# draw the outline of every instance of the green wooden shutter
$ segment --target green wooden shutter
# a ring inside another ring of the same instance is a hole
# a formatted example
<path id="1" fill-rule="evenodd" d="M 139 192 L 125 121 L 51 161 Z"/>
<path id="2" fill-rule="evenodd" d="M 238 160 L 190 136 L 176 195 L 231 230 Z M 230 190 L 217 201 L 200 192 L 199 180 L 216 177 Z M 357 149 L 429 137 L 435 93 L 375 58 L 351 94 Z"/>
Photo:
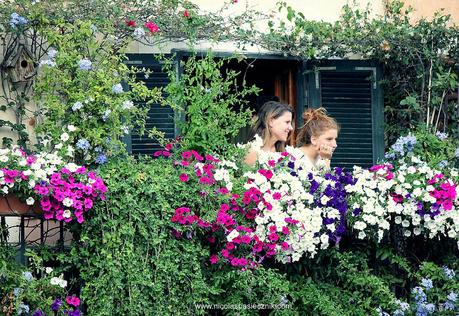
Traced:
<path id="1" fill-rule="evenodd" d="M 371 101 L 371 82 L 369 82 L 367 73 L 357 72 L 334 72 L 330 71 L 321 73 L 321 89 L 322 105 L 327 109 L 328 113 L 338 121 L 341 127 L 338 142 L 338 147 L 333 157 L 333 164 L 345 167 L 350 167 L 355 164 L 365 167 L 371 166 L 373 162 L 373 152 L 372 145 L 373 141 L 372 128 Z"/>
<path id="2" fill-rule="evenodd" d="M 176 136 L 175 121 L 174 119 L 175 115 L 171 107 L 153 103 L 150 107 L 146 121 L 146 134 L 140 135 L 138 130 L 134 129 L 131 134 L 129 139 L 127 139 L 128 151 L 134 155 L 150 155 L 162 148 L 156 140 L 150 138 L 146 135 L 152 127 L 156 127 L 159 131 L 164 132 L 166 138 L 173 138 Z M 142 72 L 137 73 L 136 79 L 145 83 L 148 88 L 161 87 L 165 87 L 169 82 L 168 76 L 162 69 L 162 63 L 156 60 L 152 54 L 129 54 L 129 60 L 125 63 L 141 68 L 148 69 L 151 73 L 147 76 Z M 146 105 L 144 104 L 136 103 L 139 105 Z M 165 93 L 163 96 L 166 97 Z"/>
<path id="3" fill-rule="evenodd" d="M 357 61 L 353 62 L 345 61 L 323 62 L 309 74 L 310 106 L 316 107 L 321 106 L 325 107 L 330 115 L 337 120 L 341 128 L 338 139 L 338 147 L 333 157 L 332 165 L 350 169 L 354 165 L 369 167 L 377 162 L 383 154 L 384 149 L 383 138 L 383 121 L 381 92 L 377 82 L 378 78 L 377 67 L 368 67 L 368 62 Z"/>

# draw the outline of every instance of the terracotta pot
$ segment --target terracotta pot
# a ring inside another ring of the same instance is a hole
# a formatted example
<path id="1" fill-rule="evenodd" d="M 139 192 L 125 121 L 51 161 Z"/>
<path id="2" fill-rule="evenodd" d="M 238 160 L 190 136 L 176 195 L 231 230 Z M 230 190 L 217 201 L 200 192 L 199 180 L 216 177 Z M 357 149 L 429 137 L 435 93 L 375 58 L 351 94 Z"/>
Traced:
<path id="1" fill-rule="evenodd" d="M 5 196 L 0 197 L 0 216 L 8 216 L 31 215 L 36 215 L 42 213 L 38 205 L 34 204 L 35 205 L 27 205 L 26 202 L 21 201 L 16 195 L 12 194 L 8 194 Z"/>

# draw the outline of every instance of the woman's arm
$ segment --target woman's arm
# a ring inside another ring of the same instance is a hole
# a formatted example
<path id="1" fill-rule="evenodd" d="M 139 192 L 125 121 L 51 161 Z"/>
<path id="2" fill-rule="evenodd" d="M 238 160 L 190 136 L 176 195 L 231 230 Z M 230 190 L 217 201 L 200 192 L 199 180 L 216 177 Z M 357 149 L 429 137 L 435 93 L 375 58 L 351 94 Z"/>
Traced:
<path id="1" fill-rule="evenodd" d="M 247 154 L 244 161 L 247 165 L 252 166 L 254 165 L 258 158 L 258 155 L 256 151 L 252 150 L 250 150 Z"/>

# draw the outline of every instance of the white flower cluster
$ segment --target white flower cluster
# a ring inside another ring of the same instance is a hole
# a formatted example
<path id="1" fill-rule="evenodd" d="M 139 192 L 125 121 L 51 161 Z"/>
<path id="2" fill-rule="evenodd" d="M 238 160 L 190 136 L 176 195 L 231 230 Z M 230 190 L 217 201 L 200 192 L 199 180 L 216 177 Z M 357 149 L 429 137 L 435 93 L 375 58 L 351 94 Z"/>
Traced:
<path id="1" fill-rule="evenodd" d="M 0 194 L 4 195 L 21 190 L 29 196 L 26 199 L 27 205 L 32 205 L 36 202 L 33 196 L 35 186 L 43 182 L 49 183 L 52 174 L 64 167 L 73 172 L 81 167 L 73 163 L 66 163 L 66 160 L 57 152 L 48 153 L 44 152 L 32 155 L 27 155 L 18 145 L 11 148 L 0 149 Z M 68 130 L 71 131 L 75 129 L 73 126 L 68 126 Z M 65 132 L 61 135 L 61 139 L 67 137 Z M 55 146 L 61 148 L 63 146 Z M 25 185 L 22 183 L 28 183 Z"/>
<path id="2" fill-rule="evenodd" d="M 309 182 L 308 177 L 310 171 L 296 167 L 295 162 L 300 165 L 294 156 L 289 155 L 279 163 L 284 165 L 274 165 L 282 157 L 282 153 L 271 153 L 260 151 L 258 160 L 260 171 L 247 173 L 243 176 L 250 180 L 245 186 L 246 191 L 252 188 L 259 190 L 262 194 L 262 200 L 257 204 L 258 215 L 255 219 L 257 225 L 255 233 L 263 242 L 275 241 L 280 237 L 284 242 L 278 242 L 276 251 L 278 260 L 285 262 L 292 262 L 297 261 L 305 254 L 313 257 L 319 249 L 323 249 L 329 247 L 329 237 L 323 226 L 323 217 L 335 219 L 339 218 L 339 212 L 332 208 L 321 208 L 314 205 L 314 196 L 309 193 Z M 328 228 L 330 232 L 335 232 L 335 224 L 330 224 Z M 322 185 L 329 184 L 327 180 L 322 179 Z M 286 166 L 289 162 L 293 164 L 293 168 Z M 267 176 L 260 170 L 269 171 Z"/>
<path id="3" fill-rule="evenodd" d="M 59 286 L 63 288 L 65 288 L 67 285 L 68 284 L 66 280 L 63 279 L 63 275 L 58 276 L 60 277 L 52 277 L 50 280 L 50 284 L 53 285 Z"/>
<path id="4" fill-rule="evenodd" d="M 346 190 L 352 193 L 350 198 L 353 209 L 359 209 L 352 220 L 352 228 L 358 232 L 359 238 L 364 238 L 375 233 L 380 241 L 388 231 L 392 220 L 397 225 L 402 228 L 405 237 L 422 234 L 431 239 L 440 236 L 446 236 L 450 238 L 459 239 L 459 188 L 454 182 L 441 172 L 431 168 L 417 157 L 413 156 L 401 161 L 400 167 L 392 173 L 386 169 L 381 169 L 370 171 L 359 168 L 354 168 L 354 177 L 358 179 L 356 184 L 347 186 Z M 458 174 L 457 170 L 450 169 L 451 178 L 457 178 Z"/>

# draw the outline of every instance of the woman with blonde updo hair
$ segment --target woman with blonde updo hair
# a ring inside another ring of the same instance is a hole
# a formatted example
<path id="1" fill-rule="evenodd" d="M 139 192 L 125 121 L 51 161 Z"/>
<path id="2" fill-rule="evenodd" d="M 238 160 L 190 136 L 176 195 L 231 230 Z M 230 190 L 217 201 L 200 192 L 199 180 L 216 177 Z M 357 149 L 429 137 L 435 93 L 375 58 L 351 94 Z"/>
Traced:
<path id="1" fill-rule="evenodd" d="M 336 141 L 338 136 L 339 126 L 335 119 L 327 115 L 326 109 L 322 107 L 316 109 L 310 108 L 304 111 L 303 116 L 304 125 L 299 130 L 296 140 L 298 149 L 303 155 L 301 160 L 305 168 L 309 168 L 312 170 L 317 169 L 320 167 L 330 168 L 330 160 L 337 145 Z"/>
<path id="2" fill-rule="evenodd" d="M 252 130 L 253 136 L 257 135 L 261 137 L 262 141 L 261 147 L 257 149 L 252 148 L 245 158 L 245 163 L 249 165 L 254 165 L 258 158 L 259 150 L 266 152 L 279 152 L 285 150 L 285 143 L 286 143 L 290 133 L 293 129 L 292 123 L 293 121 L 293 109 L 290 105 L 281 103 L 276 101 L 267 101 L 260 109 L 255 124 Z"/>

